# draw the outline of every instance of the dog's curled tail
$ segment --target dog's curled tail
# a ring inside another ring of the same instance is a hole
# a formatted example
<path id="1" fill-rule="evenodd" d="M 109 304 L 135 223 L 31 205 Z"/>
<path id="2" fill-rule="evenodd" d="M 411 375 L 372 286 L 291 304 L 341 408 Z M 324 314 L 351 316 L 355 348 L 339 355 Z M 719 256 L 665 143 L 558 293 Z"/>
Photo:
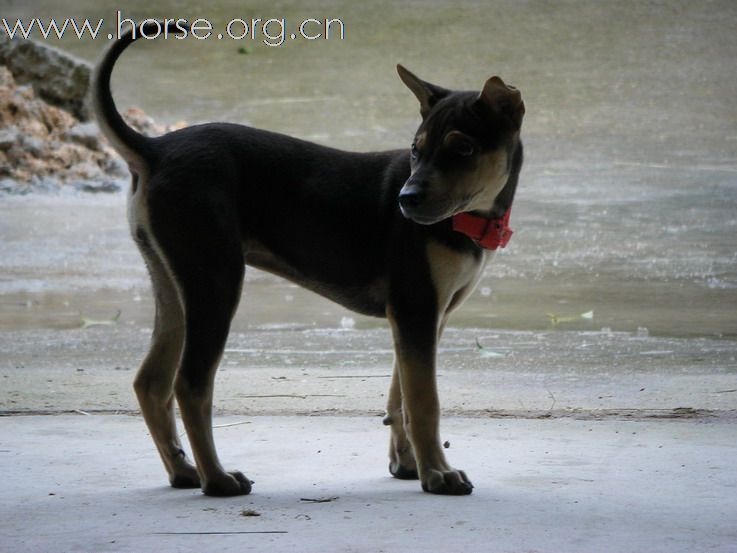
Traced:
<path id="1" fill-rule="evenodd" d="M 114 64 L 125 49 L 143 35 L 147 37 L 155 36 L 164 32 L 168 34 L 185 34 L 189 32 L 189 25 L 182 20 L 166 23 L 148 20 L 142 24 L 129 29 L 105 49 L 93 72 L 91 80 L 91 95 L 92 105 L 99 127 L 111 144 L 129 164 L 133 168 L 141 168 L 152 155 L 150 139 L 133 129 L 125 122 L 115 106 L 111 91 L 111 76 Z"/>

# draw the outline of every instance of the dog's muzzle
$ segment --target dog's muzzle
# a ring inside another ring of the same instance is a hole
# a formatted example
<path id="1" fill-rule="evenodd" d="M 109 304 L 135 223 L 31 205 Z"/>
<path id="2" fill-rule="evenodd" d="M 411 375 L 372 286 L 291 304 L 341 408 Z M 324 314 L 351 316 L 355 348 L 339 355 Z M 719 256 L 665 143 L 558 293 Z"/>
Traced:
<path id="1" fill-rule="evenodd" d="M 425 187 L 419 185 L 411 182 L 407 182 L 400 191 L 398 198 L 399 204 L 403 214 L 411 213 L 419 209 L 425 201 L 427 194 Z"/>
<path id="2" fill-rule="evenodd" d="M 426 183 L 417 181 L 410 179 L 405 184 L 400 191 L 398 198 L 399 207 L 404 217 L 416 223 L 424 225 L 428 225 L 436 223 L 448 217 L 448 206 L 446 202 L 439 202 L 436 198 L 432 198 L 428 191 L 429 187 Z"/>

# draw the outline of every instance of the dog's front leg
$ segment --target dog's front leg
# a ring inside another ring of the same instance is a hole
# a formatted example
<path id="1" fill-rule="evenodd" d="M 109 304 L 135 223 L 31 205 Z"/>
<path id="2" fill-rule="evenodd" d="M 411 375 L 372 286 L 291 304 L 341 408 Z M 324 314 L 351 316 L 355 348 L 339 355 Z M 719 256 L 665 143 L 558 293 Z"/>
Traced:
<path id="1" fill-rule="evenodd" d="M 423 490 L 431 493 L 461 495 L 470 494 L 473 486 L 463 471 L 454 469 L 447 463 L 441 445 L 439 434 L 439 402 L 437 390 L 435 365 L 439 323 L 437 316 L 425 316 L 421 313 L 413 313 L 390 308 L 387 313 L 393 332 L 396 360 L 401 391 L 402 410 L 405 428 L 414 452 L 417 467 Z"/>
<path id="2" fill-rule="evenodd" d="M 405 416 L 402 406 L 402 396 L 398 361 L 395 357 L 392 379 L 387 406 L 386 414 L 383 423 L 391 428 L 389 452 L 390 461 L 389 470 L 392 475 L 399 479 L 419 479 L 414 453 L 405 428 Z"/>

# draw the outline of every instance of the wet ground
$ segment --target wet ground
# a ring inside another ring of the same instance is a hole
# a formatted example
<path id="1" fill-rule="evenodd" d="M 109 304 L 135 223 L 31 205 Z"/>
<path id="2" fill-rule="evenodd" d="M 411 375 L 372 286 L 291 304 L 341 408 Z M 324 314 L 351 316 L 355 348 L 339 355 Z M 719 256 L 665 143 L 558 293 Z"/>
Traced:
<path id="1" fill-rule="evenodd" d="M 444 405 L 452 413 L 536 415 L 540 412 L 601 411 L 605 416 L 633 410 L 701 409 L 730 412 L 737 409 L 737 344 L 734 339 L 733 290 L 695 282 L 649 280 L 608 274 L 605 266 L 593 266 L 600 278 L 524 255 L 525 237 L 542 231 L 539 223 L 522 209 L 516 220 L 522 236 L 492 264 L 480 287 L 452 321 L 440 346 L 440 378 L 448 397 Z M 151 333 L 153 305 L 144 268 L 126 231 L 123 197 L 70 196 L 6 198 L 0 203 L 0 225 L 5 239 L 0 245 L 5 277 L 0 284 L 3 393 L 0 400 L 4 411 L 135 411 L 130 385 L 135 368 L 143 356 Z M 245 291 L 219 375 L 218 404 L 221 411 L 235 413 L 319 412 L 378 413 L 383 407 L 392 359 L 391 338 L 383 320 L 358 316 L 295 286 L 253 269 L 247 273 Z"/>
<path id="2" fill-rule="evenodd" d="M 463 416 L 469 432 L 487 436 L 498 431 L 488 417 L 547 419 L 566 445 L 576 444 L 576 456 L 597 467 L 613 442 L 607 431 L 647 432 L 642 444 L 654 447 L 659 435 L 669 435 L 685 452 L 707 451 L 712 464 L 701 466 L 669 501 L 669 516 L 683 528 L 694 513 L 701 513 L 690 539 L 674 540 L 675 526 L 661 520 L 629 519 L 626 512 L 660 512 L 634 491 L 656 495 L 674 480 L 631 481 L 612 504 L 609 493 L 578 490 L 603 517 L 573 527 L 579 541 L 567 541 L 554 530 L 570 523 L 538 527 L 556 508 L 521 526 L 510 523 L 498 550 L 693 551 L 708 542 L 716 551 L 732 551 L 736 539 L 723 522 L 734 519 L 732 452 L 737 395 L 737 76 L 737 9 L 734 3 L 546 2 L 363 4 L 326 3 L 319 14 L 286 5 L 284 17 L 344 17 L 350 28 L 345 42 L 290 43 L 282 49 L 248 44 L 248 54 L 237 54 L 237 45 L 214 42 L 137 44 L 122 60 L 114 85 L 120 106 L 138 105 L 163 121 L 222 119 L 252 124 L 355 150 L 407 146 L 418 118 L 414 101 L 393 72 L 398 61 L 442 85 L 477 88 L 494 73 L 520 88 L 528 106 L 523 131 L 527 156 L 512 217 L 513 241 L 489 266 L 476 292 L 451 320 L 440 353 L 441 400 L 449 416 Z M 67 195 L 0 198 L 0 409 L 3 413 L 136 412 L 130 382 L 149 341 L 153 311 L 146 273 L 127 233 L 124 196 Z M 251 269 L 216 386 L 217 413 L 242 416 L 316 414 L 361 416 L 377 427 L 389 382 L 391 340 L 383 322 L 353 314 L 279 279 Z M 17 443 L 7 428 L 23 428 L 53 449 L 60 425 L 76 425 L 81 418 L 5 419 L 1 459 L 37 454 L 31 445 Z M 513 421 L 525 451 L 541 447 L 539 421 Z M 10 4 L 8 14 L 64 15 L 48 1 Z M 702 506 L 676 513 L 680 501 L 690 501 L 712 475 L 720 482 Z M 624 471 L 656 471 L 662 458 L 638 459 L 633 444 Z M 94 58 L 102 44 L 67 40 L 63 46 L 83 57 Z M 152 15 L 192 17 L 196 2 L 179 2 Z M 90 18 L 115 16 L 91 1 L 76 2 L 74 10 Z M 443 541 L 451 549 L 489 541 L 487 534 Z M 556 480 L 544 458 L 531 456 L 529 470 Z M 94 496 L 73 494 L 74 474 L 60 479 L 68 497 L 95 502 Z M 265 3 L 252 2 L 247 10 L 264 17 L 281 16 Z M 241 5 L 225 3 L 212 18 L 241 16 Z M 602 446 L 587 450 L 588 428 L 574 424 L 592 424 Z M 126 17 L 140 16 L 147 2 L 126 2 Z M 557 539 L 524 541 L 532 527 Z M 158 496 L 157 480 L 130 481 Z M 610 541 L 633 530 L 643 542 Z M 117 432 L 115 418 L 89 418 Z M 152 447 L 145 444 L 151 471 L 159 471 Z M 391 551 L 413 542 L 407 537 L 384 545 Z M 343 513 L 339 509 L 320 522 L 333 525 Z M 135 550 L 142 542 L 134 541 L 108 550 Z M 282 507 L 266 502 L 257 507 L 274 514 Z M 485 442 L 481 458 L 498 460 Z M 393 499 L 379 509 L 382 517 L 394 509 Z M 703 430 L 715 438 L 708 445 L 698 440 Z M 86 470 L 110 461 L 103 453 Z M 458 522 L 443 518 L 438 527 L 448 529 Z M 529 511 L 521 499 L 510 513 Z M 606 486 L 621 486 L 619 479 L 606 477 Z M 163 498 L 161 512 L 177 509 Z M 519 490 L 504 488 L 508 496 L 520 499 Z M 134 448 L 136 432 L 123 441 Z M 295 520 L 303 512 L 282 511 Z"/>

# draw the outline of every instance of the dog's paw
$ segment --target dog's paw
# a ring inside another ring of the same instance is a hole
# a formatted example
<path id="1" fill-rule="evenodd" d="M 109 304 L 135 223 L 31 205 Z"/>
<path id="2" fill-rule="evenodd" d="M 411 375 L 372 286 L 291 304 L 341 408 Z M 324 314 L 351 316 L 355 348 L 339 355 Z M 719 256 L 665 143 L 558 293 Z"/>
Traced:
<path id="1" fill-rule="evenodd" d="M 203 485 L 202 490 L 205 495 L 217 497 L 223 497 L 249 494 L 251 490 L 252 482 L 240 472 L 236 472 L 224 473 L 215 479 L 210 479 Z"/>
<path id="2" fill-rule="evenodd" d="M 200 478 L 196 469 L 192 464 L 187 461 L 182 451 L 182 456 L 176 460 L 173 474 L 170 474 L 170 483 L 172 487 L 180 489 L 201 488 L 201 483 Z"/>
<path id="3" fill-rule="evenodd" d="M 422 477 L 422 489 L 426 492 L 447 495 L 467 495 L 472 493 L 473 485 L 463 471 L 459 470 L 441 470 L 429 469 Z"/>
<path id="4" fill-rule="evenodd" d="M 182 489 L 197 488 L 201 488 L 201 481 L 196 468 L 188 459 L 184 450 L 180 448 L 172 457 L 172 464 L 167 467 L 169 471 L 169 479 L 171 487 Z"/>
<path id="5" fill-rule="evenodd" d="M 200 488 L 201 486 L 200 480 L 195 471 L 195 475 L 184 475 L 178 474 L 170 477 L 170 485 L 175 488 L 179 489 L 183 489 Z"/>
<path id="6" fill-rule="evenodd" d="M 394 478 L 405 480 L 415 480 L 419 478 L 417 469 L 413 466 L 414 467 L 408 467 L 400 463 L 395 461 L 391 461 L 389 465 L 389 471 Z"/>
<path id="7" fill-rule="evenodd" d="M 390 455 L 389 472 L 396 478 L 406 480 L 419 478 L 418 473 L 416 460 L 412 448 L 407 439 L 403 436 L 398 441 L 393 435 L 390 445 Z"/>

